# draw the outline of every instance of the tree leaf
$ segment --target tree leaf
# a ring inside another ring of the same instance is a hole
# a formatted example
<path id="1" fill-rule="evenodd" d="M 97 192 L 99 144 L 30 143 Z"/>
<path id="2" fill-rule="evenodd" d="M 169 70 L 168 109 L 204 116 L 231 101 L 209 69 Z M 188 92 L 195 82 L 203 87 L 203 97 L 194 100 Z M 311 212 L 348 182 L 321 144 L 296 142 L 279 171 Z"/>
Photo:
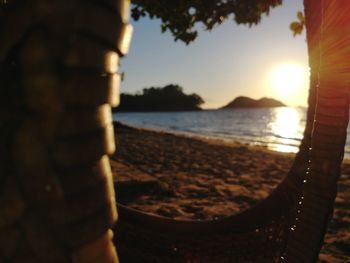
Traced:
<path id="1" fill-rule="evenodd" d="M 303 13 L 300 11 L 298 13 L 297 11 L 297 16 L 300 22 L 304 23 L 305 22 L 305 18 Z"/>
<path id="2" fill-rule="evenodd" d="M 293 32 L 293 36 L 295 36 L 301 34 L 301 33 L 303 29 L 303 24 L 298 22 L 293 22 L 290 24 L 290 28 Z"/>

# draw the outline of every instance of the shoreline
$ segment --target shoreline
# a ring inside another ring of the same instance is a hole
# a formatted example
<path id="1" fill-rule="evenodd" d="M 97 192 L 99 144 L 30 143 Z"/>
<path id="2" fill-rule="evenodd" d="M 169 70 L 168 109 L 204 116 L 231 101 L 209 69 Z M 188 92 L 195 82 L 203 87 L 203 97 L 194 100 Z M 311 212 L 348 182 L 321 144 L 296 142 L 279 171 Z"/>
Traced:
<path id="1" fill-rule="evenodd" d="M 216 142 L 220 144 L 224 144 L 231 145 L 239 144 L 244 145 L 250 147 L 260 147 L 269 151 L 275 152 L 283 154 L 290 154 L 294 156 L 298 151 L 299 147 L 298 145 L 290 144 L 280 144 L 276 142 L 272 142 L 268 143 L 262 140 L 243 139 L 245 136 L 241 136 L 232 135 L 228 138 L 224 138 L 219 136 L 211 135 L 206 135 L 198 133 L 186 131 L 182 131 L 177 129 L 167 128 L 153 126 L 149 126 L 145 127 L 141 125 L 125 123 L 121 121 L 114 121 L 114 123 L 118 123 L 132 128 L 137 129 L 148 131 L 166 133 L 173 134 L 177 136 L 182 136 L 190 138 L 198 139 L 210 142 Z M 350 149 L 344 153 L 344 158 L 343 163 L 350 163 Z"/>
<path id="2" fill-rule="evenodd" d="M 206 135 L 194 132 L 184 131 L 177 129 L 159 127 L 153 126 L 149 126 L 145 127 L 141 125 L 133 124 L 126 123 L 118 121 L 114 121 L 114 123 L 119 123 L 122 125 L 132 128 L 146 131 L 163 133 L 168 134 L 172 134 L 176 136 L 189 138 L 196 139 L 219 144 L 231 145 L 237 145 L 235 144 L 243 145 L 249 147 L 256 147 L 283 154 L 290 154 L 294 155 L 298 151 L 283 151 L 273 150 L 279 148 L 280 144 L 271 142 L 270 145 L 274 145 L 277 147 L 269 147 L 269 144 L 261 140 L 254 140 L 254 144 L 252 139 L 244 139 L 244 136 L 232 135 L 232 137 L 226 138 L 218 136 L 210 135 Z M 298 148 L 297 146 L 290 144 L 283 144 L 282 146 L 290 147 L 294 147 Z"/>
<path id="3" fill-rule="evenodd" d="M 249 208 L 267 196 L 278 184 L 288 172 L 293 160 L 294 154 L 277 152 L 269 150 L 264 147 L 249 146 L 241 143 L 223 143 L 217 140 L 208 140 L 152 130 L 131 127 L 127 125 L 115 124 L 116 130 L 117 152 L 111 159 L 112 170 L 116 180 L 117 196 L 118 201 L 133 208 L 176 219 L 192 219 L 197 220 L 223 217 L 234 214 Z M 343 165 L 342 174 L 339 183 L 339 192 L 336 201 L 333 220 L 330 225 L 321 257 L 327 262 L 350 262 L 350 164 L 347 160 Z"/>
<path id="4" fill-rule="evenodd" d="M 227 142 L 220 140 L 206 138 L 150 129 L 134 127 L 120 123 L 115 123 L 116 130 L 117 152 L 112 159 L 114 165 L 118 164 L 118 168 L 123 170 L 116 179 L 123 183 L 129 180 L 136 180 L 147 181 L 151 178 L 162 181 L 162 185 L 157 187 L 170 188 L 178 192 L 183 192 L 184 198 L 189 198 L 193 195 L 188 191 L 170 184 L 175 180 L 183 180 L 194 185 L 200 185 L 199 190 L 208 184 L 207 180 L 220 186 L 226 183 L 232 192 L 240 193 L 236 196 L 223 193 L 228 189 L 217 190 L 212 188 L 207 194 L 217 201 L 221 195 L 230 200 L 235 198 L 242 199 L 236 202 L 240 203 L 239 208 L 232 205 L 231 212 L 236 213 L 246 209 L 265 197 L 273 190 L 288 172 L 294 158 L 295 153 L 282 153 L 270 150 L 263 146 L 253 146 L 238 142 Z M 171 216 L 175 218 L 187 218 L 198 219 L 195 214 L 186 213 Z M 214 212 L 212 217 L 221 217 Z M 171 200 L 164 199 L 163 202 L 171 202 Z M 244 183 L 244 187 L 239 187 L 240 183 Z M 223 216 L 233 213 L 226 212 Z M 254 184 L 257 179 L 259 184 Z M 197 189 L 192 189 L 194 193 Z"/>

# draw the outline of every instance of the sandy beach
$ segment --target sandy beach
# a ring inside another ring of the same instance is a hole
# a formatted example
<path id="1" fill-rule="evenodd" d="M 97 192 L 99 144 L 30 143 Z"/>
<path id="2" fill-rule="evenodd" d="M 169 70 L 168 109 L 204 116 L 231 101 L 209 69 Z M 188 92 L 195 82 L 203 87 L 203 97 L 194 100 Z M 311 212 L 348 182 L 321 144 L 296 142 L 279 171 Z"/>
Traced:
<path id="1" fill-rule="evenodd" d="M 237 213 L 250 207 L 258 202 L 269 194 L 289 171 L 294 155 L 269 151 L 263 147 L 254 147 L 243 144 L 193 138 L 169 133 L 134 128 L 116 123 L 117 152 L 111 159 L 112 170 L 117 184 L 117 196 L 118 202 L 140 210 L 149 212 L 176 219 L 199 219 L 223 217 Z M 339 184 L 339 190 L 335 205 L 334 218 L 329 227 L 324 246 L 320 256 L 320 262 L 350 262 L 350 162 L 344 162 L 342 170 L 342 174 Z"/>

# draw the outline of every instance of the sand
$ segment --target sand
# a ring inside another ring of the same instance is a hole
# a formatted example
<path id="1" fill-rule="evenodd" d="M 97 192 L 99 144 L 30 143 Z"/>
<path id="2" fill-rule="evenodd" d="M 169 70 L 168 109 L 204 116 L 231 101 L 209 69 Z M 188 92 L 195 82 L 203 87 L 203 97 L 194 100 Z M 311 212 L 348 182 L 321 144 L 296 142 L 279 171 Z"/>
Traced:
<path id="1" fill-rule="evenodd" d="M 163 132 L 132 128 L 121 124 L 116 124 L 117 153 L 111 158 L 112 169 L 117 183 L 117 198 L 119 202 L 140 210 L 176 219 L 202 219 L 223 217 L 237 213 L 250 207 L 258 202 L 269 194 L 289 171 L 295 155 L 270 151 L 263 147 L 253 146 L 237 143 L 225 143 L 221 141 L 208 140 Z M 320 257 L 320 262 L 350 262 L 350 163 L 346 162 L 343 166 L 338 195 L 335 206 L 334 218 L 329 227 Z"/>

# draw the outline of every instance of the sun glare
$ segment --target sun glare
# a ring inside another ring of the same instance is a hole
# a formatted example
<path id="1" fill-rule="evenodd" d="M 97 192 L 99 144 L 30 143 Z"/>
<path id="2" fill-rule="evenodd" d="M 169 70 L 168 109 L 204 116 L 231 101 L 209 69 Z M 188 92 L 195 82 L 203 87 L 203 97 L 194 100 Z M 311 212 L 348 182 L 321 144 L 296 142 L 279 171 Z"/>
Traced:
<path id="1" fill-rule="evenodd" d="M 298 98 L 300 98 L 305 88 L 305 81 L 307 81 L 307 70 L 301 66 L 297 64 L 289 63 L 281 64 L 277 66 L 271 71 L 270 82 L 271 88 L 273 93 L 278 97 L 287 102 L 297 102 Z"/>

